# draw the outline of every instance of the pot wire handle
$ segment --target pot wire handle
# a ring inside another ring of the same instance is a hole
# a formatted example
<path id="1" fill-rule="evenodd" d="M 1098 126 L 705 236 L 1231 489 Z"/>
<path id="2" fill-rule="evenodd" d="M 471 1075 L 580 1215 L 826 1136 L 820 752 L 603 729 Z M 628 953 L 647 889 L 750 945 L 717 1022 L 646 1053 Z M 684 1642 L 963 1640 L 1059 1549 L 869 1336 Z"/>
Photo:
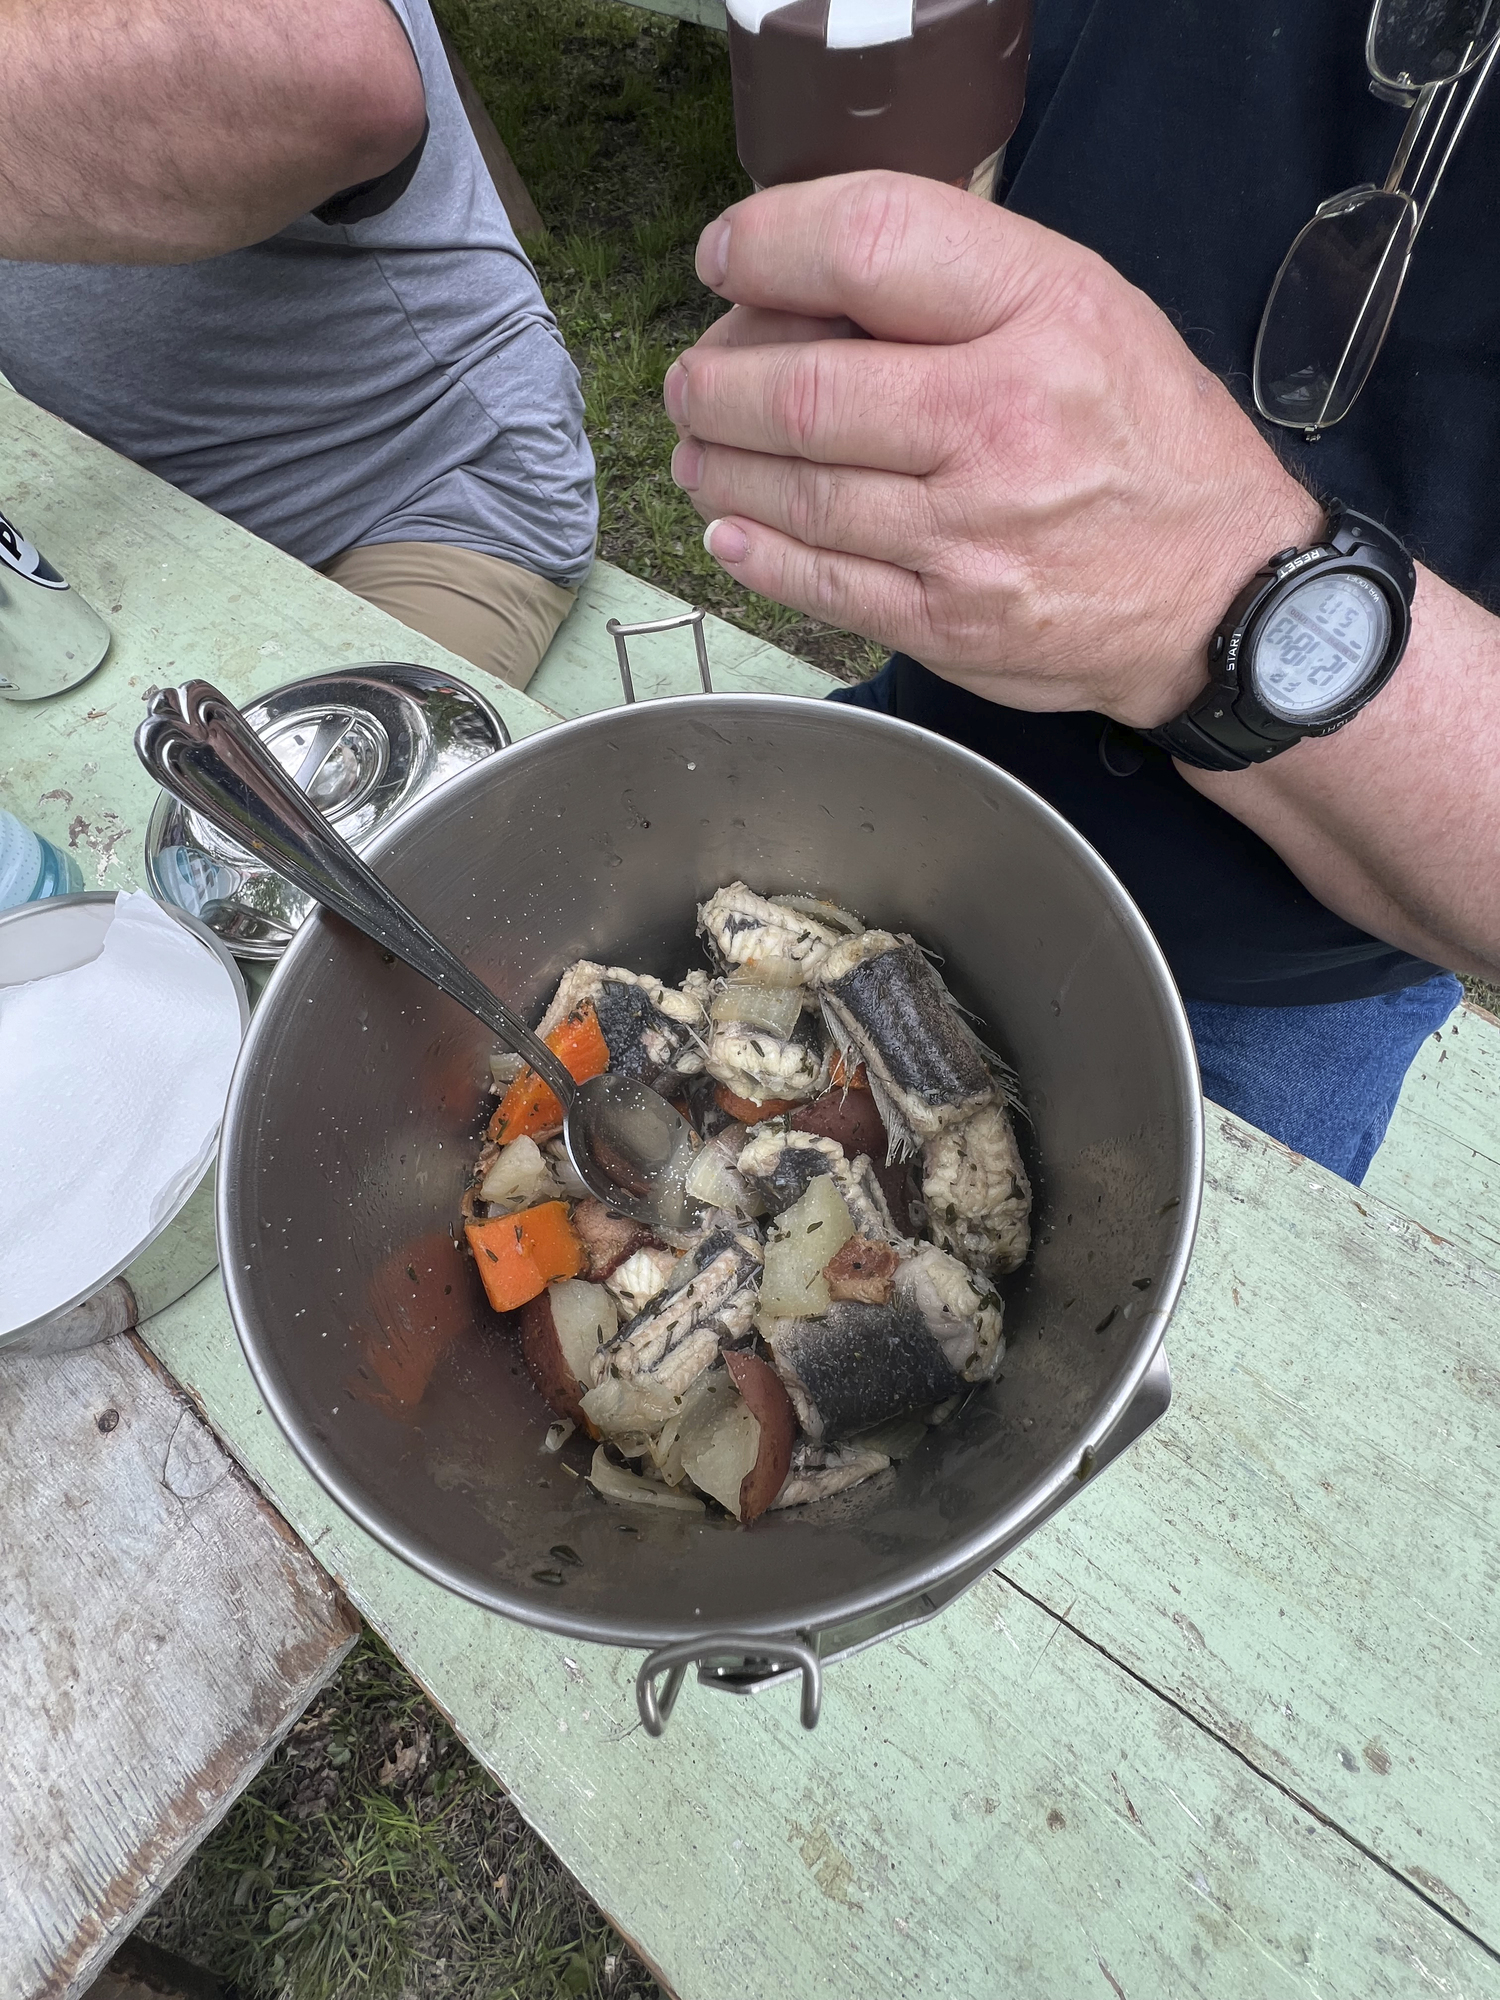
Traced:
<path id="1" fill-rule="evenodd" d="M 635 705 L 636 697 L 626 641 L 630 638 L 692 626 L 702 691 L 707 694 L 714 694 L 707 654 L 704 626 L 707 613 L 701 607 L 669 618 L 626 625 L 613 618 L 607 621 L 606 630 L 614 640 L 625 703 Z"/>
<path id="2" fill-rule="evenodd" d="M 577 1085 L 562 1063 L 530 1029 L 398 900 L 283 769 L 231 701 L 208 682 L 193 679 L 177 689 L 156 690 L 135 739 L 139 760 L 166 790 L 221 831 L 261 857 L 321 905 L 331 909 L 444 990 L 529 1063 L 567 1106 L 572 1103 Z"/>
<path id="3" fill-rule="evenodd" d="M 811 1731 L 818 1723 L 821 1708 L 822 1670 L 818 1654 L 805 1636 L 772 1640 L 728 1633 L 678 1641 L 650 1652 L 638 1672 L 636 1686 L 638 1711 L 646 1732 L 653 1737 L 662 1736 L 689 1666 L 698 1666 L 700 1680 L 736 1693 L 750 1693 L 769 1674 L 796 1667 L 801 1671 L 801 1726 Z M 708 1671 L 716 1662 L 760 1669 L 754 1676 L 743 1674 L 736 1678 L 710 1676 Z M 661 1675 L 667 1676 L 660 1695 L 655 1684 Z"/>

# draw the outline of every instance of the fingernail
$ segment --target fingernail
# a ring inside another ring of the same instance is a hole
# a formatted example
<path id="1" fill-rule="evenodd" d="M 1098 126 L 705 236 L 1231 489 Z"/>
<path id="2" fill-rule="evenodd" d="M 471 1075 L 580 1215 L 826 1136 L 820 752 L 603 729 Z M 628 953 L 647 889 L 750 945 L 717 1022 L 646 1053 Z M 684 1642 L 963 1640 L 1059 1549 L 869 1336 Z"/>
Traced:
<path id="1" fill-rule="evenodd" d="M 687 371 L 680 360 L 673 363 L 664 378 L 663 393 L 665 406 L 669 415 L 675 423 L 686 425 L 688 420 Z"/>
<path id="2" fill-rule="evenodd" d="M 708 554 L 728 567 L 743 561 L 748 552 L 748 540 L 742 529 L 731 521 L 717 520 L 708 524 L 703 537 L 704 548 Z"/>
<path id="3" fill-rule="evenodd" d="M 706 286 L 715 287 L 722 283 L 727 273 L 728 251 L 731 224 L 727 218 L 721 217 L 705 228 L 700 237 L 695 260 L 698 277 Z"/>
<path id="4" fill-rule="evenodd" d="M 695 491 L 700 481 L 704 455 L 702 445 L 695 440 L 685 440 L 674 449 L 671 462 L 671 476 L 678 486 L 687 491 Z"/>

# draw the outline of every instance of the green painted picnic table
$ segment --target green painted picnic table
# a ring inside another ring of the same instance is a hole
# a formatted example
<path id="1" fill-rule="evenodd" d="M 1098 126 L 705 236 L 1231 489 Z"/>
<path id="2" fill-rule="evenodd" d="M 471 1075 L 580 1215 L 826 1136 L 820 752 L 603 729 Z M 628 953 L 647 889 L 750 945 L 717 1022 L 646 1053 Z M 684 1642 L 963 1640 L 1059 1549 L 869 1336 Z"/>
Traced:
<path id="1" fill-rule="evenodd" d="M 1419 1065 L 1369 1187 L 1358 1192 L 1211 1105 L 1204 1215 L 1192 1272 L 1168 1338 L 1176 1385 L 1170 1413 L 1122 1460 L 942 1617 L 832 1669 L 818 1730 L 800 1730 L 793 1689 L 737 1701 L 689 1686 L 660 1742 L 638 1728 L 632 1687 L 638 1659 L 516 1627 L 443 1593 L 371 1542 L 311 1481 L 258 1400 L 213 1275 L 141 1329 L 147 1343 L 313 1555 L 408 1666 L 577 1877 L 683 2000 L 835 2000 L 881 1994 L 1115 1998 L 1500 1996 L 1500 1611 L 1496 1591 L 1500 1520 L 1500 1025 L 1462 1009 Z M 409 658 L 484 676 L 32 407 L 0 390 L 0 499 L 112 621 L 115 646 L 99 673 L 69 696 L 0 710 L 0 799 L 80 855 L 90 887 L 137 885 L 151 790 L 129 740 L 147 687 L 202 674 L 239 698 L 338 662 Z M 516 735 L 619 698 L 603 619 L 660 616 L 674 601 L 600 564 L 527 696 L 485 683 Z M 821 675 L 714 620 L 708 644 L 720 686 L 817 691 Z M 635 680 L 645 696 L 695 685 L 691 649 L 680 632 L 641 643 Z M 0 1939 L 0 1989 L 26 1995 L 77 1990 L 65 1980 L 7 1984 Z"/>

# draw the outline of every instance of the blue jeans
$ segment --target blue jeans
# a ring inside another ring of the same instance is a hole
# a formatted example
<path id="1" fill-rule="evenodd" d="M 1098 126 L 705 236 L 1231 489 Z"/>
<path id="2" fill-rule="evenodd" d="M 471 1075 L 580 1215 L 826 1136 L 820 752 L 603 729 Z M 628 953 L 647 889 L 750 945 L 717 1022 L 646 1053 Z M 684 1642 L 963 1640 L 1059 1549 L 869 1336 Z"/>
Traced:
<path id="1" fill-rule="evenodd" d="M 1260 1007 L 1186 1000 L 1185 1005 L 1196 1043 L 1205 1095 L 1355 1185 L 1360 1185 L 1385 1134 L 1407 1072 L 1426 1036 L 1436 1032 L 1462 998 L 1462 984 L 1450 973 L 1411 987 L 1360 1001 L 1295 1007 Z"/>

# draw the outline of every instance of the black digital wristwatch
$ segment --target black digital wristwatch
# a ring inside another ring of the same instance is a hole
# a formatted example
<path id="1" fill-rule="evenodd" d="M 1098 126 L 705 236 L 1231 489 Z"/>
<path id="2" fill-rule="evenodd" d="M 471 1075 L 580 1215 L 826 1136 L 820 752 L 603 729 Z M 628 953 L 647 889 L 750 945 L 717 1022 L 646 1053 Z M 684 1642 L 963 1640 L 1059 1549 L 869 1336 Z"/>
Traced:
<path id="1" fill-rule="evenodd" d="M 1208 648 L 1210 683 L 1184 713 L 1160 727 L 1140 733 L 1187 764 L 1207 770 L 1237 771 L 1265 761 L 1304 739 L 1336 732 L 1376 695 L 1395 672 L 1409 639 L 1415 565 L 1397 538 L 1376 522 L 1334 503 L 1321 542 L 1305 550 L 1286 549 L 1270 557 L 1236 598 Z"/>

